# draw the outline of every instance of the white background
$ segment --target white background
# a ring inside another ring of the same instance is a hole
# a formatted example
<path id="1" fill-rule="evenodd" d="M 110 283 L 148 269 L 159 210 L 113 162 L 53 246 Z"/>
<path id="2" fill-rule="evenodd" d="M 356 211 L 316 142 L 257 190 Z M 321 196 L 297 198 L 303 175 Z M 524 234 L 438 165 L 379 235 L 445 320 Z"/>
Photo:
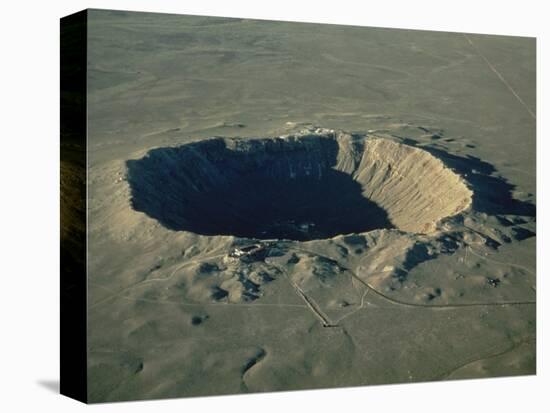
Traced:
<path id="1" fill-rule="evenodd" d="M 25 1 L 9 0 L 2 3 L 0 31 L 0 252 L 0 410 L 5 412 L 26 411 L 74 412 L 85 408 L 97 411 L 138 412 L 207 411 L 272 412 L 305 410 L 310 412 L 339 411 L 476 412 L 498 412 L 549 411 L 548 319 L 550 286 L 545 279 L 549 264 L 548 233 L 541 231 L 548 228 L 547 184 L 549 177 L 548 166 L 543 163 L 549 156 L 545 133 L 548 129 L 548 78 L 543 72 L 549 73 L 549 13 L 544 8 L 545 1 L 429 1 L 417 0 L 401 1 L 379 0 L 373 2 L 340 0 L 331 2 L 290 0 L 254 1 L 237 0 L 141 1 Z M 59 246 L 59 121 L 59 17 L 88 7 L 316 22 L 406 28 L 534 36 L 538 36 L 538 187 L 537 198 L 538 220 L 538 377 L 530 377 L 355 388 L 351 389 L 107 404 L 88 407 L 57 394 L 59 333 Z"/>

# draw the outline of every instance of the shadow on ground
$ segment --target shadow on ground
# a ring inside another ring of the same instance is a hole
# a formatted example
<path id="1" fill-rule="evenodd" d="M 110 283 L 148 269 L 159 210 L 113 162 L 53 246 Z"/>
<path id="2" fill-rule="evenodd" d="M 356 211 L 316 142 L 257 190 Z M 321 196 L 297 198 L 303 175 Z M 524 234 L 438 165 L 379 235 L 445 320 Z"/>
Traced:
<path id="1" fill-rule="evenodd" d="M 40 386 L 51 392 L 58 394 L 59 394 L 60 390 L 60 385 L 59 380 L 38 380 L 37 383 Z"/>

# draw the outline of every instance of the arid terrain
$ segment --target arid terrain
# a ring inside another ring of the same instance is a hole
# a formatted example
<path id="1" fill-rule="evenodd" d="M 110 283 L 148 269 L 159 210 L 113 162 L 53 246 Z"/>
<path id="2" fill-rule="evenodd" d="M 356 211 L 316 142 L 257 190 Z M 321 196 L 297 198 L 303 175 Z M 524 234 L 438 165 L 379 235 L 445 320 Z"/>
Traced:
<path id="1" fill-rule="evenodd" d="M 90 10 L 88 24 L 88 356 L 89 400 L 95 402 L 288 390 L 535 374 L 536 320 L 535 40 L 530 38 Z M 68 222 L 81 211 L 65 211 Z"/>

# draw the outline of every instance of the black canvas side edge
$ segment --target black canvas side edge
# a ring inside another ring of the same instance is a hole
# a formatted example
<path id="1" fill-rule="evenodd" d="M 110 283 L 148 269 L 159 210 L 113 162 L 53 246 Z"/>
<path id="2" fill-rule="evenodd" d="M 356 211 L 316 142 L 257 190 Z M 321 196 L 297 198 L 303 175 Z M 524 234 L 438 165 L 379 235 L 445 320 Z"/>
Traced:
<path id="1" fill-rule="evenodd" d="M 60 19 L 60 158 L 61 164 L 60 181 L 60 220 L 61 224 L 60 257 L 60 393 L 85 403 L 87 399 L 87 269 L 86 261 L 87 241 L 86 207 L 87 123 L 87 93 L 87 11 L 85 10 Z"/>

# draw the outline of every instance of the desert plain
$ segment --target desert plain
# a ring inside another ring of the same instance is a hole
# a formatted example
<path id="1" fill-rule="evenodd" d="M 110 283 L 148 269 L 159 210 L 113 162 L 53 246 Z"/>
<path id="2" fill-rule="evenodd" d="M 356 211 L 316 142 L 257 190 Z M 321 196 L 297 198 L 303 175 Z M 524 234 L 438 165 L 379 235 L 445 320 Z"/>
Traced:
<path id="1" fill-rule="evenodd" d="M 88 397 L 94 402 L 308 389 L 536 374 L 536 167 L 536 50 L 533 38 L 94 10 L 88 12 L 87 122 L 88 318 Z"/>

